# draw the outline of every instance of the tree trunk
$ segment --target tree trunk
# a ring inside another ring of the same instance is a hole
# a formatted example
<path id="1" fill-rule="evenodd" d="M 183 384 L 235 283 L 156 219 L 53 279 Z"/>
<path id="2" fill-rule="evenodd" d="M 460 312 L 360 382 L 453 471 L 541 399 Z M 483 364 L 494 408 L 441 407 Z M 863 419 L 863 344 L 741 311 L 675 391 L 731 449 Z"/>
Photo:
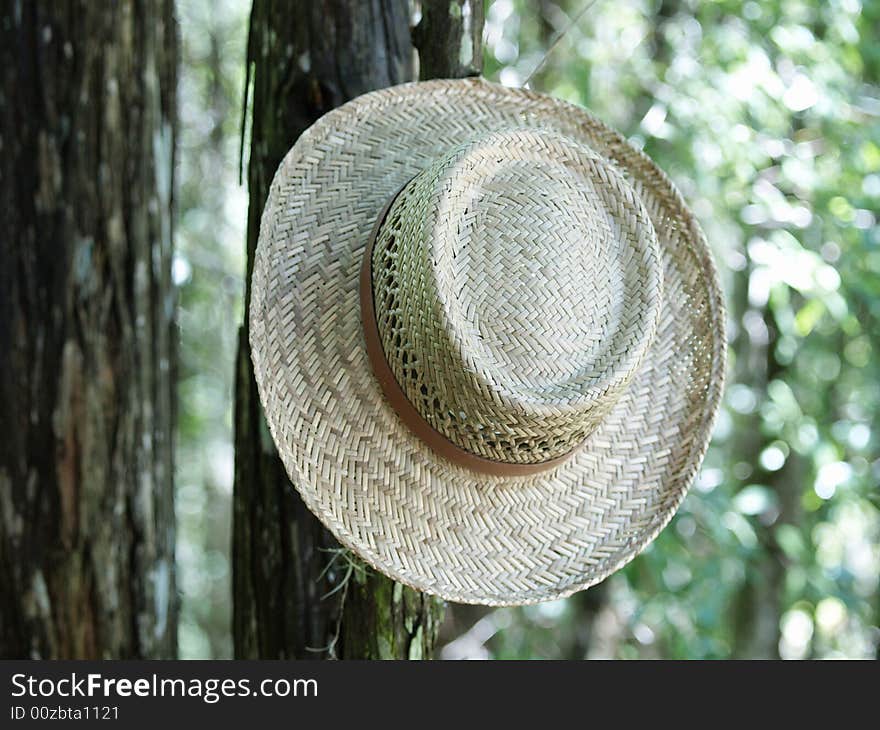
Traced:
<path id="1" fill-rule="evenodd" d="M 749 258 L 749 267 L 736 280 L 733 293 L 733 314 L 738 325 L 735 383 L 753 388 L 756 406 L 750 413 L 735 415 L 737 437 L 731 441 L 728 460 L 735 469 L 748 466 L 747 471 L 738 477 L 739 489 L 751 484 L 765 485 L 776 496 L 777 504 L 766 514 L 758 515 L 753 525 L 760 546 L 749 556 L 744 582 L 732 606 L 732 657 L 739 659 L 779 659 L 780 619 L 785 610 L 784 597 L 787 566 L 784 552 L 776 540 L 777 528 L 782 524 L 800 524 L 800 494 L 803 477 L 803 464 L 795 451 L 790 453 L 781 469 L 770 472 L 761 465 L 759 455 L 774 439 L 762 430 L 761 404 L 769 401 L 768 387 L 774 379 L 786 381 L 785 366 L 776 359 L 778 332 L 768 304 L 750 309 L 748 288 L 752 266 Z"/>
<path id="2" fill-rule="evenodd" d="M 258 399 L 249 353 L 246 312 L 240 335 L 236 374 L 235 467 L 233 546 L 233 627 L 235 655 L 241 658 L 418 658 L 431 656 L 442 611 L 442 603 L 394 582 L 367 568 L 339 545 L 303 505 L 276 455 Z M 414 51 L 410 33 L 408 0 L 337 0 L 321 3 L 310 0 L 255 0 L 252 12 L 247 62 L 253 79 L 253 105 L 248 176 L 250 201 L 247 240 L 248 261 L 246 307 L 250 297 L 250 277 L 260 218 L 272 176 L 285 153 L 304 130 L 327 111 L 367 91 L 412 80 Z M 432 9 L 436 4 L 451 12 L 449 2 L 423 2 L 426 11 L 419 32 L 423 79 L 433 75 L 450 75 L 451 65 L 439 63 L 454 46 L 456 55 L 464 45 Z M 458 22 L 459 33 L 470 32 L 472 57 L 466 65 L 469 74 L 479 71 L 482 2 L 457 0 L 458 16 L 466 5 L 470 26 Z M 437 53 L 434 39 L 447 51 Z M 444 31 L 435 33 L 432 18 Z"/>
<path id="3" fill-rule="evenodd" d="M 461 78 L 480 75 L 482 69 L 482 36 L 484 21 L 483 3 L 477 0 L 423 0 L 422 5 L 422 19 L 413 30 L 412 37 L 419 54 L 419 79 L 426 80 L 437 78 Z"/>
<path id="4" fill-rule="evenodd" d="M 70 3 L 4 2 L 0 8 L 0 192 L 5 230 L 0 240 L 0 424 L 0 655 L 7 657 L 74 658 L 173 657 L 176 650 L 173 482 L 174 301 L 170 275 L 177 43 L 172 0 L 133 0 L 121 3 Z"/>

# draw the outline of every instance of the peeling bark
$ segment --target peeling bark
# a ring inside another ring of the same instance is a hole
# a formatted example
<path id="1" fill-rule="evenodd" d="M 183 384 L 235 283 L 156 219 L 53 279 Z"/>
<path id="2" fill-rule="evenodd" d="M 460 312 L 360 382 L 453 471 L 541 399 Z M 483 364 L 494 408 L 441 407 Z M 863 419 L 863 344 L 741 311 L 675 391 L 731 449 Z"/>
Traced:
<path id="1" fill-rule="evenodd" d="M 4 657 L 64 658 L 171 657 L 177 644 L 174 570 L 173 454 L 174 304 L 170 272 L 177 43 L 172 0 L 134 0 L 118 3 L 41 3 L 4 1 L 0 6 L 0 190 L 5 230 L 0 240 L 0 425 L 0 654 Z"/>
<path id="2" fill-rule="evenodd" d="M 233 539 L 234 645 L 237 658 L 430 658 L 442 612 L 442 602 L 406 588 L 369 569 L 340 546 L 303 505 L 279 461 L 267 429 L 254 382 L 245 323 L 240 334 L 236 376 L 235 448 L 236 452 Z M 249 70 L 253 75 L 253 106 L 248 176 L 250 199 L 247 242 L 248 268 L 246 302 L 250 296 L 249 283 L 260 218 L 270 182 L 284 154 L 304 130 L 325 112 L 367 91 L 412 80 L 414 52 L 410 36 L 408 0 L 336 0 L 320 3 L 303 0 L 254 0 L 248 49 Z M 476 42 L 473 53 L 481 57 L 482 5 L 471 14 Z M 422 75 L 450 75 L 423 59 Z M 430 24 L 423 23 L 423 38 L 431 37 Z"/>

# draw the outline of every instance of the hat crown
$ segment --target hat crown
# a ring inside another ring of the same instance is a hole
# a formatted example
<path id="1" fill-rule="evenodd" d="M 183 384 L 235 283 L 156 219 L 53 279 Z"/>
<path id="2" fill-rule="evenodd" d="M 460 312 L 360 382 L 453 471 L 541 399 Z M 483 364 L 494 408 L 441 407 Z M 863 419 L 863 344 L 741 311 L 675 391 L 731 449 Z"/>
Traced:
<path id="1" fill-rule="evenodd" d="M 537 464 L 567 455 L 599 425 L 627 387 L 655 335 L 663 287 L 658 242 L 646 209 L 615 166 L 587 147 L 554 131 L 522 128 L 491 133 L 460 145 L 415 176 L 394 199 L 377 233 L 372 255 L 372 283 L 377 325 L 386 360 L 407 400 L 427 423 L 461 449 L 490 460 L 513 464 Z"/>

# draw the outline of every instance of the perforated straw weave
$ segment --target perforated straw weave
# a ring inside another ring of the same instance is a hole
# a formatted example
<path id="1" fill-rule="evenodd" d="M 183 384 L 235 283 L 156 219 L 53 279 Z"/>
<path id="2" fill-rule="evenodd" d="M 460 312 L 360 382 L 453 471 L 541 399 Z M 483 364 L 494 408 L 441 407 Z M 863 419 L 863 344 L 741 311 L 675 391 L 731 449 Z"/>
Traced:
<path id="1" fill-rule="evenodd" d="M 635 557 L 673 517 L 703 458 L 722 391 L 725 360 L 724 313 L 716 273 L 703 235 L 675 188 L 648 158 L 582 109 L 541 95 L 473 79 L 409 84 L 367 94 L 325 116 L 302 136 L 279 167 L 264 211 L 253 274 L 250 316 L 252 358 L 269 428 L 283 462 L 306 504 L 340 540 L 376 568 L 404 583 L 457 602 L 521 604 L 557 598 L 594 584 Z M 411 429 L 394 397 L 373 373 L 388 368 L 401 398 L 426 429 Z M 376 331 L 382 362 L 369 359 L 365 338 Z M 367 274 L 364 313 L 360 305 L 359 274 L 364 265 Z"/>

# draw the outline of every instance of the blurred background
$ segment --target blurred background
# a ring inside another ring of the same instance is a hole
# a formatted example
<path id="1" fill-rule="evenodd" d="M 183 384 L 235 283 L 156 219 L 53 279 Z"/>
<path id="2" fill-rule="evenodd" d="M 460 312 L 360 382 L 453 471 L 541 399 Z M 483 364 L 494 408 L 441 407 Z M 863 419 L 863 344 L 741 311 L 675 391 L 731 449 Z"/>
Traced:
<path id="1" fill-rule="evenodd" d="M 521 609 L 448 606 L 439 655 L 444 658 L 874 658 L 880 650 L 880 357 L 880 49 L 880 0 L 594 0 L 495 0 L 486 3 L 485 77 L 520 87 L 555 46 L 528 86 L 587 107 L 653 157 L 680 188 L 703 225 L 718 262 L 729 310 L 730 372 L 723 408 L 703 470 L 675 520 L 641 556 L 601 585 L 564 600 Z M 249 3 L 244 0 L 178 0 L 181 41 L 179 195 L 174 280 L 178 286 L 181 359 L 177 483 L 179 587 L 182 604 L 179 641 L 181 658 L 231 657 L 230 538 L 232 474 L 232 387 L 237 328 L 241 321 L 247 193 L 239 179 L 242 108 Z"/>

